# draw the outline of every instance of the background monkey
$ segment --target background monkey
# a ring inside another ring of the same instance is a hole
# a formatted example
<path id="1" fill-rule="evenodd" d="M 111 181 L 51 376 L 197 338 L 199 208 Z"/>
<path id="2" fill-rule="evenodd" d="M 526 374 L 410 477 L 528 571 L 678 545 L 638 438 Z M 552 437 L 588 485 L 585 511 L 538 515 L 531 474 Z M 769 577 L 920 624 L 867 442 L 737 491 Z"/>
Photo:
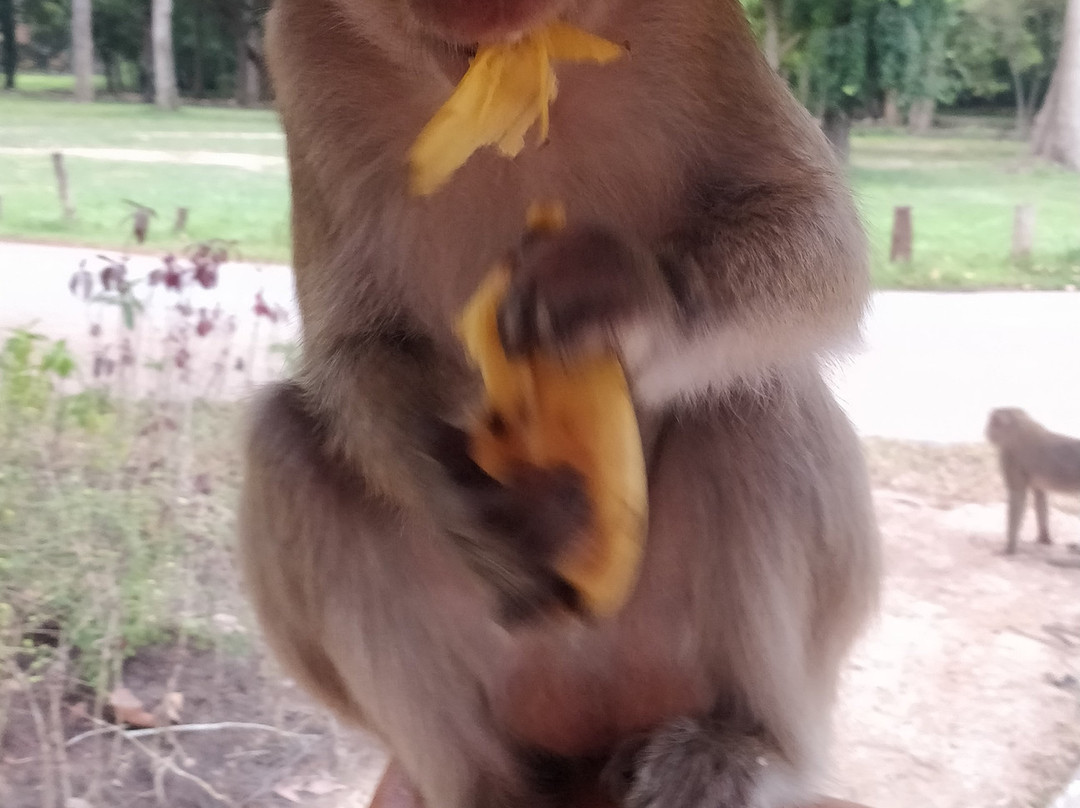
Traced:
<path id="1" fill-rule="evenodd" d="M 1020 408 L 998 408 L 991 412 L 986 429 L 987 439 L 997 447 L 1002 473 L 1008 492 L 1006 554 L 1016 553 L 1029 488 L 1033 491 L 1034 507 L 1038 528 L 1037 543 L 1051 544 L 1047 491 L 1056 491 L 1080 493 L 1080 440 L 1051 432 L 1035 421 Z"/>
<path id="2" fill-rule="evenodd" d="M 857 334 L 868 292 L 867 249 L 850 196 L 822 133 L 760 56 L 737 0 L 276 0 L 269 24 L 268 53 L 290 155 L 296 285 L 303 322 L 304 364 L 297 380 L 270 389 L 256 409 L 249 444 L 240 533 L 246 578 L 269 641 L 291 673 L 340 715 L 377 733 L 431 808 L 557 804 L 576 777 L 602 776 L 613 798 L 625 807 L 788 806 L 804 800 L 820 767 L 840 665 L 878 596 L 879 546 L 860 445 L 821 377 L 819 357 Z M 459 311 L 495 260 L 511 253 L 515 276 L 500 322 L 509 349 L 570 352 L 610 347 L 620 352 L 631 379 L 649 465 L 650 525 L 640 581 L 623 612 L 605 621 L 570 620 L 558 607 L 568 601 L 550 562 L 582 520 L 576 481 L 537 471 L 510 488 L 498 485 L 470 462 L 460 424 L 479 391 L 451 329 Z M 408 196 L 406 150 L 464 71 L 474 44 L 558 17 L 630 48 L 631 57 L 606 67 L 561 65 L 549 141 L 510 160 L 479 152 L 431 199 Z M 538 198 L 564 201 L 571 226 L 557 234 L 522 239 L 526 206 Z"/>

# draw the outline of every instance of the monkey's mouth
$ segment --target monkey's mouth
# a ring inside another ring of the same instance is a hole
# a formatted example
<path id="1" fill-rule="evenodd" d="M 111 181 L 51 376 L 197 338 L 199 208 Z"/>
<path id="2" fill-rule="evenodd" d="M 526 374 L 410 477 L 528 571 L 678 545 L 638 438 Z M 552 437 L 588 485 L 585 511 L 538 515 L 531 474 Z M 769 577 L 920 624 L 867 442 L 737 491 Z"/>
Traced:
<path id="1" fill-rule="evenodd" d="M 467 45 L 440 41 L 437 47 L 437 57 L 440 65 L 451 83 L 456 84 L 462 79 L 469 66 L 471 61 L 476 55 L 478 48 L 477 44 Z"/>
<path id="2" fill-rule="evenodd" d="M 514 37 L 556 17 L 567 0 L 409 0 L 416 18 L 426 27 L 437 32 L 447 41 L 461 44 L 490 43 Z"/>

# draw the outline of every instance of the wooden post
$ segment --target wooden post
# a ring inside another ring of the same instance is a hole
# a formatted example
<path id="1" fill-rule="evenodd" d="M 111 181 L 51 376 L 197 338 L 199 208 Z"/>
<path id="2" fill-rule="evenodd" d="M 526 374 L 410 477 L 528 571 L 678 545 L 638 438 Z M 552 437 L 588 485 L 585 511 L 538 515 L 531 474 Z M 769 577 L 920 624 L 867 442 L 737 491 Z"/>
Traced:
<path id="1" fill-rule="evenodd" d="M 176 235 L 183 233 L 186 229 L 189 212 L 188 207 L 179 207 L 177 210 L 173 233 Z"/>
<path id="2" fill-rule="evenodd" d="M 71 222 L 75 217 L 76 211 L 70 200 L 68 178 L 63 158 L 62 152 L 54 152 L 52 155 L 52 160 L 57 181 L 60 201 L 63 211 L 65 220 Z"/>
<path id="3" fill-rule="evenodd" d="M 1015 211 L 1012 244 L 1012 257 L 1014 261 L 1025 262 L 1031 260 L 1033 249 L 1036 218 L 1036 208 L 1032 205 L 1017 205 Z"/>
<path id="4" fill-rule="evenodd" d="M 912 215 L 912 208 L 908 206 L 899 206 L 894 209 L 894 219 L 890 257 L 890 261 L 894 263 L 901 262 L 909 263 L 912 259 L 913 228 Z"/>

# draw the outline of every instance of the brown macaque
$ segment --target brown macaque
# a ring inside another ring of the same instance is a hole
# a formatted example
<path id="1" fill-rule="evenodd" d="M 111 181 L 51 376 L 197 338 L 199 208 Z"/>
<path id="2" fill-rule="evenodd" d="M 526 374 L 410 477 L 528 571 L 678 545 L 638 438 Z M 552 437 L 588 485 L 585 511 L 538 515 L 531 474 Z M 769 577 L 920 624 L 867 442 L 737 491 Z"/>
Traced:
<path id="1" fill-rule="evenodd" d="M 1080 493 L 1080 440 L 1051 432 L 1031 418 L 1024 410 L 1017 408 L 999 408 L 991 411 L 986 428 L 986 437 L 998 450 L 1001 469 L 1007 492 L 1006 554 L 1014 554 L 1017 549 L 1029 488 L 1032 492 L 1038 531 L 1036 543 L 1050 545 L 1052 541 L 1049 529 L 1049 508 L 1047 495 L 1049 491 Z"/>
<path id="2" fill-rule="evenodd" d="M 559 805 L 583 782 L 601 783 L 610 799 L 624 808 L 776 808 L 805 802 L 822 767 L 840 666 L 877 600 L 879 541 L 860 444 L 822 378 L 821 363 L 857 335 L 869 289 L 866 243 L 849 192 L 824 136 L 760 55 L 737 0 L 276 0 L 268 25 L 268 55 L 287 139 L 292 188 L 295 281 L 303 323 L 303 365 L 295 380 L 271 388 L 256 406 L 248 450 L 240 535 L 246 578 L 267 638 L 289 672 L 342 718 L 376 734 L 429 808 Z M 618 351 L 630 379 L 648 461 L 650 520 L 640 578 L 625 608 L 609 619 L 581 618 L 551 563 L 584 520 L 580 481 L 537 469 L 504 487 L 471 461 L 464 432 L 481 392 L 453 330 L 461 309 L 493 264 L 507 255 L 514 265 L 512 287 L 499 318 L 511 351 Z M 431 198 L 410 197 L 406 156 L 411 143 L 460 79 L 476 44 L 558 18 L 628 47 L 630 56 L 607 66 L 561 64 L 548 141 L 509 160 L 490 149 L 477 153 Z M 568 228 L 523 239 L 528 204 L 551 198 L 567 206 Z"/>

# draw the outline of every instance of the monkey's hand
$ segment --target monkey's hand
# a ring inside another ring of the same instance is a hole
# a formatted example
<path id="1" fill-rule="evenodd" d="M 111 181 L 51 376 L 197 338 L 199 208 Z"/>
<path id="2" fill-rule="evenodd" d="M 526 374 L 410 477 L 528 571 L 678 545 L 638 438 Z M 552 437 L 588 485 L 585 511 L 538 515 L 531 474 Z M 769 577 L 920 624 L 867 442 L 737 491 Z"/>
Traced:
<path id="1" fill-rule="evenodd" d="M 509 354 L 527 354 L 537 350 L 566 358 L 605 353 L 619 346 L 620 335 L 643 321 L 655 326 L 657 318 L 671 320 L 677 315 L 677 302 L 654 254 L 607 230 L 599 227 L 572 226 L 558 232 L 536 231 L 525 236 L 510 262 L 512 270 L 510 287 L 499 312 L 499 331 L 504 346 Z"/>
<path id="2" fill-rule="evenodd" d="M 517 623 L 559 608 L 580 612 L 576 590 L 555 571 L 554 563 L 576 541 L 583 541 L 590 514 L 584 479 L 571 467 L 543 468 L 526 464 L 516 468 L 505 485 L 492 478 L 470 458 L 467 434 L 441 421 L 432 426 L 431 455 L 441 469 L 442 483 L 432 487 L 430 507 L 463 554 L 467 563 L 494 589 L 498 597 L 500 618 L 506 623 Z"/>
<path id="3" fill-rule="evenodd" d="M 730 808 L 746 808 L 776 804 L 766 794 L 791 794 L 794 781 L 788 766 L 778 756 L 775 749 L 761 737 L 733 731 L 714 721 L 682 718 L 661 727 L 646 739 L 633 739 L 617 750 L 602 777 L 621 808 L 707 808 L 711 806 Z"/>

